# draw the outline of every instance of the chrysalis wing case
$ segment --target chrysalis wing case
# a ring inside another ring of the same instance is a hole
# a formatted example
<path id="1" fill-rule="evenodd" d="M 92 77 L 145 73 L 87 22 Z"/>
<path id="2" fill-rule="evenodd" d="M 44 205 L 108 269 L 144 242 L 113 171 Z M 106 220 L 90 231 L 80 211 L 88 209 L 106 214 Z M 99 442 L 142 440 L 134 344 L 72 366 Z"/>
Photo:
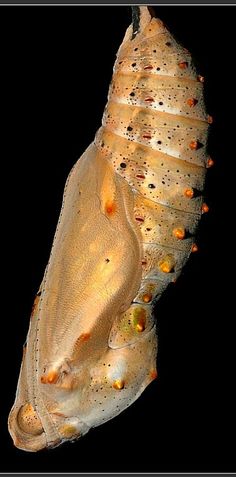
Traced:
<path id="1" fill-rule="evenodd" d="M 206 153 L 209 118 L 206 114 L 203 97 L 203 78 L 198 76 L 188 51 L 178 44 L 160 20 L 152 17 L 147 7 L 137 7 L 136 30 L 130 25 L 118 53 L 102 124 L 95 139 L 72 169 L 66 184 L 62 208 L 48 265 L 39 291 L 36 297 L 22 363 L 15 402 L 9 417 L 9 430 L 16 447 L 28 451 L 35 451 L 81 437 L 90 429 L 116 416 L 136 400 L 156 375 L 157 335 L 151 308 L 168 284 L 176 279 L 192 250 L 196 249 L 193 238 L 202 213 L 208 207 L 201 202 L 207 164 L 212 164 Z"/>

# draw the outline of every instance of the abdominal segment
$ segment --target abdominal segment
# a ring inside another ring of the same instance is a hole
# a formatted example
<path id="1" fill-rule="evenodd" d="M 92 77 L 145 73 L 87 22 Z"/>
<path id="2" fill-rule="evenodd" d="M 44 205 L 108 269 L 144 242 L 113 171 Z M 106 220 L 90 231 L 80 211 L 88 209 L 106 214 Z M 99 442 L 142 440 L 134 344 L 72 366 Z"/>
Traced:
<path id="1" fill-rule="evenodd" d="M 73 167 L 66 184 L 61 212 L 47 268 L 34 304 L 14 405 L 9 416 L 9 431 L 16 446 L 27 451 L 36 451 L 46 447 L 54 447 L 65 441 L 78 439 L 90 429 L 116 416 L 134 402 L 152 380 L 156 378 L 157 335 L 153 307 L 169 284 L 176 280 L 194 247 L 195 235 L 204 206 L 202 197 L 205 177 L 208 122 L 204 104 L 202 80 L 198 77 L 189 53 L 177 43 L 160 21 L 150 16 L 147 7 L 140 7 L 140 29 L 134 36 L 130 26 L 118 53 L 108 99 L 101 126 L 93 142 Z"/>

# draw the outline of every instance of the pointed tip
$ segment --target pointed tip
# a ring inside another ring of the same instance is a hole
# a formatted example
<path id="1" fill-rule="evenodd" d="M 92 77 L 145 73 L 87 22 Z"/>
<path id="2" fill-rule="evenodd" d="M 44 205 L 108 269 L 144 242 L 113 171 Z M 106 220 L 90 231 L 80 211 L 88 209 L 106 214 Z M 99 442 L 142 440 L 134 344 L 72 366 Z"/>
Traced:
<path id="1" fill-rule="evenodd" d="M 134 39 L 137 34 L 144 29 L 146 25 L 150 22 L 153 17 L 155 17 L 155 13 L 152 7 L 146 6 L 148 5 L 142 6 L 138 6 L 136 5 L 131 7 L 132 9 L 132 24 L 133 30 L 132 39 Z"/>

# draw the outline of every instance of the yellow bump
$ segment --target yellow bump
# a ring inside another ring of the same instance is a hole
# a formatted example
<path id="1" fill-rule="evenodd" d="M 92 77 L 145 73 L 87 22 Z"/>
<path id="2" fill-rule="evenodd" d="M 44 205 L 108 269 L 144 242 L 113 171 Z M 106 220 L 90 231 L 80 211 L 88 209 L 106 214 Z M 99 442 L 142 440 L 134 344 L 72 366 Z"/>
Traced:
<path id="1" fill-rule="evenodd" d="M 149 303 L 152 299 L 152 294 L 150 293 L 145 293 L 143 296 L 143 300 L 145 303 Z"/>
<path id="2" fill-rule="evenodd" d="M 170 272 L 172 268 L 168 262 L 162 262 L 164 263 L 160 264 L 160 268 L 162 272 L 167 273 L 169 273 Z"/>
<path id="3" fill-rule="evenodd" d="M 190 198 L 190 199 L 194 197 L 194 192 L 192 188 L 189 188 L 184 191 L 184 195 L 188 198 Z"/>
<path id="4" fill-rule="evenodd" d="M 194 252 L 192 253 L 198 252 L 199 248 L 198 248 L 197 244 L 194 243 L 191 248 L 191 252 Z"/>
<path id="5" fill-rule="evenodd" d="M 207 161 L 207 168 L 209 168 L 213 166 L 214 165 L 214 161 L 210 156 Z"/>
<path id="6" fill-rule="evenodd" d="M 146 313 L 145 309 L 141 307 L 137 307 L 134 311 L 133 322 L 134 327 L 137 332 L 142 332 L 145 330 L 146 320 Z"/>
<path id="7" fill-rule="evenodd" d="M 209 212 L 209 207 L 205 202 L 204 204 L 203 202 L 202 207 L 201 209 L 202 213 L 206 213 Z"/>
<path id="8" fill-rule="evenodd" d="M 112 385 L 114 389 L 118 390 L 122 390 L 124 387 L 124 381 L 122 380 L 116 380 L 112 383 L 114 384 Z"/>
<path id="9" fill-rule="evenodd" d="M 185 230 L 182 228 L 176 228 L 173 230 L 173 234 L 178 240 L 182 240 L 184 239 L 186 234 L 185 235 Z"/>
<path id="10" fill-rule="evenodd" d="M 68 438 L 69 438 L 75 435 L 76 434 L 78 434 L 78 431 L 75 426 L 74 426 L 70 424 L 64 424 L 59 428 L 59 432 L 63 437 Z"/>
<path id="11" fill-rule="evenodd" d="M 41 383 L 44 384 L 52 384 L 56 383 L 57 380 L 59 376 L 57 371 L 51 370 L 53 371 L 49 371 L 46 375 L 41 376 Z"/>
<path id="12" fill-rule="evenodd" d="M 170 273 L 173 269 L 174 265 L 173 261 L 173 257 L 171 256 L 166 256 L 159 264 L 159 266 L 160 270 L 164 273 Z"/>

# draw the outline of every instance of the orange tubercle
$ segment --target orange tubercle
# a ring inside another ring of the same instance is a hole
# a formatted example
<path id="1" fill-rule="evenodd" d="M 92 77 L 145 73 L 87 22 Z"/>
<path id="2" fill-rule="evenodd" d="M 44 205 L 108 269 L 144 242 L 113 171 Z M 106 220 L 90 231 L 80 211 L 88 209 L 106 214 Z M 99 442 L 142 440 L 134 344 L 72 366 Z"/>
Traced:
<path id="1" fill-rule="evenodd" d="M 205 79 L 203 76 L 199 75 L 197 77 L 197 81 L 202 82 L 200 83 L 204 83 Z"/>
<path id="2" fill-rule="evenodd" d="M 196 140 L 192 141 L 191 142 L 189 145 L 190 149 L 195 150 L 199 149 L 199 142 Z"/>
<path id="3" fill-rule="evenodd" d="M 142 332 L 145 330 L 146 324 L 146 313 L 145 309 L 141 308 L 136 308 L 134 316 L 133 321 L 135 329 L 138 332 Z"/>
<path id="4" fill-rule="evenodd" d="M 45 375 L 41 376 L 41 383 L 44 384 L 55 384 L 59 376 L 57 371 L 52 371 L 54 370 L 50 371 L 49 372 L 49 373 Z"/>
<path id="5" fill-rule="evenodd" d="M 197 244 L 194 243 L 191 248 L 191 252 L 193 253 L 198 252 L 199 248 L 198 248 Z"/>
<path id="6" fill-rule="evenodd" d="M 194 107 L 198 102 L 199 101 L 195 98 L 190 98 L 187 100 L 187 104 L 191 107 Z"/>
<path id="7" fill-rule="evenodd" d="M 209 116 L 208 114 L 207 119 L 208 124 L 212 124 L 213 122 L 213 118 L 210 114 Z"/>
<path id="8" fill-rule="evenodd" d="M 173 234 L 177 239 L 182 240 L 184 239 L 186 234 L 185 235 L 185 230 L 182 228 L 176 228 L 173 230 Z"/>
<path id="9" fill-rule="evenodd" d="M 213 166 L 214 164 L 214 160 L 210 157 L 209 159 L 208 157 L 207 164 L 207 168 L 209 168 Z"/>
<path id="10" fill-rule="evenodd" d="M 83 333 L 79 336 L 79 340 L 83 342 L 85 342 L 89 340 L 91 336 L 91 334 L 89 333 Z"/>
<path id="11" fill-rule="evenodd" d="M 143 300 L 145 303 L 149 303 L 152 299 L 152 294 L 150 293 L 145 293 L 143 296 Z"/>
<path id="12" fill-rule="evenodd" d="M 190 189 L 186 189 L 184 192 L 184 194 L 187 198 L 191 198 L 190 199 L 194 197 L 194 192 L 192 188 L 188 188 Z"/>
<path id="13" fill-rule="evenodd" d="M 157 378 L 158 377 L 158 373 L 157 370 L 152 370 L 150 373 L 150 378 L 153 380 Z"/>
<path id="14" fill-rule="evenodd" d="M 146 319 L 145 315 L 143 316 L 141 315 L 137 322 L 135 326 L 136 331 L 139 332 L 143 332 L 145 329 Z"/>
<path id="15" fill-rule="evenodd" d="M 145 327 L 142 321 L 138 322 L 140 323 L 137 323 L 136 327 L 136 331 L 139 332 L 143 332 L 145 329 Z"/>
<path id="16" fill-rule="evenodd" d="M 160 270 L 164 273 L 170 273 L 173 269 L 173 265 L 172 261 L 168 258 L 166 259 L 164 259 L 159 265 Z"/>
<path id="17" fill-rule="evenodd" d="M 114 213 L 116 209 L 116 206 L 114 202 L 112 201 L 108 201 L 106 204 L 105 208 L 106 212 L 106 213 L 110 215 Z"/>
<path id="18" fill-rule="evenodd" d="M 203 202 L 202 207 L 201 209 L 202 213 L 208 213 L 209 211 L 209 207 L 205 202 L 204 204 Z"/>
<path id="19" fill-rule="evenodd" d="M 125 384 L 123 380 L 120 380 L 118 379 L 114 381 L 112 385 L 114 389 L 118 390 L 122 390 L 124 388 L 124 384 Z"/>

